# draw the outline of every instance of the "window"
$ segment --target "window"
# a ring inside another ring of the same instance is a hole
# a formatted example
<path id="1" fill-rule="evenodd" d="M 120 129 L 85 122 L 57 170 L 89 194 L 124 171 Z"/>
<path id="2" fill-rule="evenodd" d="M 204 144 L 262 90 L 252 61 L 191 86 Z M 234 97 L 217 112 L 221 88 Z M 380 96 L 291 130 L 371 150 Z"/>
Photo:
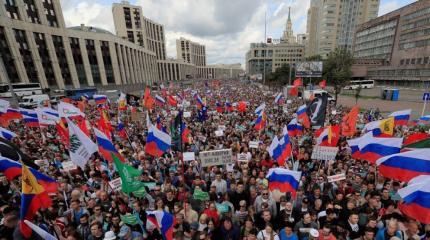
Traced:
<path id="1" fill-rule="evenodd" d="M 39 18 L 38 13 L 34 0 L 24 0 L 24 2 L 28 18 L 29 18 L 32 23 L 36 23 L 40 24 L 41 23 Z"/>
<path id="2" fill-rule="evenodd" d="M 48 20 L 48 25 L 52 27 L 58 27 L 57 17 L 55 13 L 54 6 L 51 0 L 42 0 L 43 5 L 45 14 L 46 16 L 47 22 Z"/>
<path id="3" fill-rule="evenodd" d="M 422 58 L 418 58 L 416 63 L 418 64 L 422 64 Z"/>
<path id="4" fill-rule="evenodd" d="M 406 65 L 409 65 L 410 63 L 410 59 L 406 59 Z"/>
<path id="5" fill-rule="evenodd" d="M 412 60 L 411 58 L 411 64 L 415 64 L 416 60 L 414 57 Z"/>
<path id="6" fill-rule="evenodd" d="M 4 64 L 5 69 L 8 75 L 11 82 L 15 83 L 19 82 L 19 77 L 17 73 L 14 60 L 10 51 L 10 47 L 9 47 L 7 42 L 6 37 L 4 30 L 4 28 L 0 26 L 0 57 L 2 57 Z"/>
<path id="7" fill-rule="evenodd" d="M 429 57 L 424 57 L 424 64 L 428 64 L 429 62 Z"/>
<path id="8" fill-rule="evenodd" d="M 404 65 L 404 59 L 401 59 L 400 64 L 400 65 Z"/>
<path id="9" fill-rule="evenodd" d="M 5 4 L 4 3 L 5 7 L 6 13 L 9 18 L 18 20 L 20 19 L 18 11 L 18 8 L 16 3 L 15 0 L 4 0 Z"/>

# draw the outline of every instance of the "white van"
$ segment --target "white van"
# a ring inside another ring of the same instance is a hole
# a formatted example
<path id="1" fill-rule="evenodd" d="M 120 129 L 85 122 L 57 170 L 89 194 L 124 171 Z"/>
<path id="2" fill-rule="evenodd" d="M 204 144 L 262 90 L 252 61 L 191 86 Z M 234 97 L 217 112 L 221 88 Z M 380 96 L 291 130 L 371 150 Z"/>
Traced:
<path id="1" fill-rule="evenodd" d="M 43 105 L 45 101 L 49 101 L 50 99 L 48 95 L 46 94 L 42 94 L 38 95 L 24 96 L 19 104 L 20 107 L 27 108 L 35 108 Z"/>

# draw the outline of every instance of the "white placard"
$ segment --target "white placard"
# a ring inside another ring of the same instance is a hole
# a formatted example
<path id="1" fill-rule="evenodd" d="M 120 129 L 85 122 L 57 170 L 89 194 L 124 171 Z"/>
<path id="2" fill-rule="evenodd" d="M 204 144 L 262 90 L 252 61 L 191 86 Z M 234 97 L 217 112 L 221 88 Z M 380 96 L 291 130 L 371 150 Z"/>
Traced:
<path id="1" fill-rule="evenodd" d="M 67 172 L 73 170 L 74 170 L 78 167 L 71 161 L 64 161 L 66 162 L 62 162 L 63 171 Z"/>
<path id="2" fill-rule="evenodd" d="M 259 147 L 259 141 L 250 141 L 249 144 L 249 148 L 253 148 L 258 149 Z"/>
<path id="3" fill-rule="evenodd" d="M 234 170 L 234 164 L 226 164 L 226 168 L 227 172 L 233 172 Z"/>
<path id="4" fill-rule="evenodd" d="M 230 163 L 234 163 L 232 159 L 232 150 L 230 149 L 223 149 L 221 150 L 207 151 L 201 152 L 199 153 L 199 157 L 201 161 L 201 166 L 204 167 L 220 165 L 224 165 Z"/>
<path id="5" fill-rule="evenodd" d="M 215 134 L 218 138 L 219 137 L 224 135 L 224 132 L 221 130 L 217 130 L 216 132 L 215 130 Z"/>
<path id="6" fill-rule="evenodd" d="M 346 177 L 344 173 L 340 173 L 342 174 L 338 174 L 330 176 L 327 177 L 329 183 L 338 181 L 346 179 Z"/>
<path id="7" fill-rule="evenodd" d="M 287 105 L 283 105 L 283 109 L 282 107 L 284 113 L 288 114 L 288 106 Z"/>
<path id="8" fill-rule="evenodd" d="M 338 150 L 338 148 L 336 147 L 316 146 L 315 146 L 313 150 L 311 158 L 313 159 L 329 161 L 330 160 L 334 160 L 337 154 Z"/>
<path id="9" fill-rule="evenodd" d="M 292 100 L 287 100 L 286 102 L 287 104 L 291 104 L 292 102 Z"/>
<path id="10" fill-rule="evenodd" d="M 224 125 L 219 125 L 218 128 L 218 130 L 224 131 L 226 128 L 226 126 Z"/>
<path id="11" fill-rule="evenodd" d="M 237 154 L 237 161 L 246 162 L 248 161 L 248 158 L 246 153 L 240 153 L 242 154 Z"/>
<path id="12" fill-rule="evenodd" d="M 184 112 L 183 115 L 184 118 L 190 118 L 191 116 L 191 112 Z"/>
<path id="13" fill-rule="evenodd" d="M 184 152 L 183 155 L 183 160 L 186 161 L 191 161 L 195 160 L 195 153 L 193 152 Z"/>
<path id="14" fill-rule="evenodd" d="M 117 191 L 121 190 L 121 186 L 122 182 L 120 177 L 119 177 L 115 179 L 114 179 L 111 181 L 109 181 L 109 184 L 113 191 Z"/>

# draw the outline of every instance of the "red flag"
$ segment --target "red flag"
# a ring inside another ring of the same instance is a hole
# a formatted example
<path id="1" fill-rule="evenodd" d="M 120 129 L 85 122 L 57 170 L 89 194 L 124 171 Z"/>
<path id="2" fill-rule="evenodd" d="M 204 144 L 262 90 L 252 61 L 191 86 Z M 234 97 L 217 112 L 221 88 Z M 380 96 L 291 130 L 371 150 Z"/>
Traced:
<path id="1" fill-rule="evenodd" d="M 110 140 L 112 140 L 111 132 L 112 134 L 113 129 L 106 113 L 103 109 L 99 109 L 100 115 L 100 117 L 97 123 L 97 125 L 98 129 L 104 133 L 109 139 Z"/>
<path id="2" fill-rule="evenodd" d="M 178 103 L 177 102 L 175 98 L 171 95 L 170 94 L 167 98 L 168 104 L 174 107 L 176 107 Z"/>
<path id="3" fill-rule="evenodd" d="M 63 120 L 60 120 L 56 125 L 57 132 L 60 138 L 60 139 L 66 148 L 68 148 L 70 140 L 69 137 L 69 132 L 67 127 L 65 127 Z"/>
<path id="4" fill-rule="evenodd" d="M 289 91 L 289 95 L 292 96 L 298 96 L 298 87 L 294 86 L 296 87 L 292 87 Z"/>
<path id="5" fill-rule="evenodd" d="M 343 117 L 341 125 L 342 131 L 342 135 L 345 136 L 351 137 L 355 135 L 356 129 L 356 124 L 358 117 L 359 112 L 359 108 L 358 106 L 354 106 L 348 114 Z"/>
<path id="6" fill-rule="evenodd" d="M 319 82 L 319 86 L 323 89 L 327 88 L 326 87 L 326 80 L 321 80 L 323 81 Z"/>
<path id="7" fill-rule="evenodd" d="M 77 125 L 82 131 L 84 133 L 88 136 L 90 136 L 90 132 L 88 128 L 86 123 L 86 119 L 82 117 L 78 118 L 76 118 L 77 122 Z"/>
<path id="8" fill-rule="evenodd" d="M 426 133 L 418 132 L 416 133 L 414 133 L 405 138 L 403 145 L 408 145 L 416 142 L 421 141 L 425 139 L 430 138 L 430 135 Z"/>
<path id="9" fill-rule="evenodd" d="M 148 87 L 146 87 L 144 95 L 144 106 L 148 109 L 152 109 L 153 106 L 155 102 L 154 98 L 151 96 L 150 91 Z"/>
<path id="10" fill-rule="evenodd" d="M 246 112 L 246 106 L 247 108 L 246 102 L 242 101 L 240 101 L 239 103 L 238 101 L 237 110 L 240 112 Z"/>
<path id="11" fill-rule="evenodd" d="M 293 83 L 293 86 L 298 87 L 303 85 L 302 82 L 302 78 L 296 78 Z"/>
<path id="12" fill-rule="evenodd" d="M 332 125 L 334 126 L 330 126 L 326 127 L 328 128 L 327 140 L 324 138 L 320 146 L 323 146 L 336 147 L 338 142 L 340 138 L 340 126 L 338 125 Z"/>

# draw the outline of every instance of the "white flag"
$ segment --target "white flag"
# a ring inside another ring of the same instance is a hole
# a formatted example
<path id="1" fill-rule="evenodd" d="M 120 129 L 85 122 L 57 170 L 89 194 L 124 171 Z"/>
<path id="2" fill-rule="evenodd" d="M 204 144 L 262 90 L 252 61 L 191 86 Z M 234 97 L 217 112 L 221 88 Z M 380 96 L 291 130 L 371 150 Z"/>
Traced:
<path id="1" fill-rule="evenodd" d="M 0 99 L 0 112 L 4 113 L 8 111 L 7 110 L 10 106 L 10 102 L 6 100 Z"/>
<path id="2" fill-rule="evenodd" d="M 85 115 L 84 113 L 80 111 L 80 109 L 76 107 L 72 104 L 66 103 L 67 102 L 60 101 L 58 105 L 58 110 L 60 118 L 61 117 L 66 117 L 80 116 L 85 117 Z"/>
<path id="3" fill-rule="evenodd" d="M 59 115 L 59 113 L 55 110 L 51 108 L 46 107 L 44 108 L 38 108 L 34 111 L 36 111 L 39 123 L 39 124 L 44 125 L 56 125 L 56 123 L 60 120 Z"/>
<path id="4" fill-rule="evenodd" d="M 44 230 L 38 226 L 27 220 L 24 220 L 24 223 L 27 225 L 34 231 L 43 239 L 48 240 L 57 240 L 57 238 L 52 235 Z"/>
<path id="5" fill-rule="evenodd" d="M 97 144 L 96 144 L 78 127 L 73 123 L 70 119 L 66 118 L 68 125 L 69 132 L 70 136 L 70 145 L 69 150 L 71 161 L 83 169 L 92 154 L 98 150 Z"/>

